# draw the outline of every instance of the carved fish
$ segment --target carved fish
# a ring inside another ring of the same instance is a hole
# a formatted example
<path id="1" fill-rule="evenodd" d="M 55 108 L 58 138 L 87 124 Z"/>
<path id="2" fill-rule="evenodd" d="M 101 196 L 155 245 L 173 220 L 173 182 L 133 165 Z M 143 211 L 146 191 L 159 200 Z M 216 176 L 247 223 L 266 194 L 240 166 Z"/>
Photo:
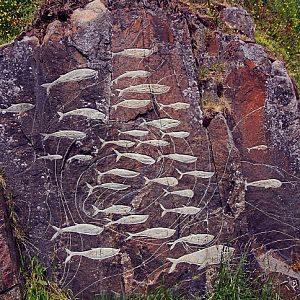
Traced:
<path id="1" fill-rule="evenodd" d="M 116 83 L 116 85 L 118 81 L 125 78 L 129 78 L 133 79 L 138 78 L 146 78 L 152 75 L 151 74 L 151 73 L 147 71 L 143 70 L 137 70 L 135 71 L 127 71 L 112 81 L 112 84 Z"/>
<path id="2" fill-rule="evenodd" d="M 167 135 L 171 137 L 178 138 L 186 138 L 191 134 L 188 132 L 183 131 L 171 132 L 166 132 L 160 131 L 162 135 L 162 139 L 163 138 Z"/>
<path id="3" fill-rule="evenodd" d="M 17 104 L 13 104 L 9 107 L 4 109 L 0 109 L 0 111 L 2 114 L 9 113 L 23 113 L 32 109 L 36 106 L 35 105 L 28 103 L 19 103 Z"/>
<path id="4" fill-rule="evenodd" d="M 174 119 L 166 118 L 161 118 L 163 119 L 159 119 L 150 121 L 143 120 L 143 122 L 139 125 L 147 125 L 152 126 L 161 130 L 163 130 L 178 126 L 180 123 L 180 121 Z"/>
<path id="5" fill-rule="evenodd" d="M 141 137 L 146 136 L 149 132 L 150 131 L 144 130 L 135 130 L 123 131 L 123 132 L 119 130 L 118 129 L 119 134 L 125 134 L 136 137 Z"/>
<path id="6" fill-rule="evenodd" d="M 170 209 L 166 209 L 163 205 L 159 203 L 160 206 L 163 211 L 161 216 L 163 217 L 164 216 L 168 213 L 176 213 L 184 215 L 194 215 L 200 212 L 202 209 L 197 207 L 191 206 L 184 206 L 176 208 Z"/>
<path id="7" fill-rule="evenodd" d="M 255 187 L 268 189 L 269 188 L 278 188 L 282 186 L 282 182 L 276 179 L 266 179 L 264 180 L 260 180 L 248 183 L 246 180 L 245 184 L 245 188 L 247 191 L 248 186 L 250 186 Z"/>
<path id="8" fill-rule="evenodd" d="M 117 150 L 113 149 L 113 150 L 117 156 L 116 161 L 117 162 L 119 161 L 121 157 L 124 157 L 135 160 L 143 164 L 150 165 L 154 164 L 155 162 L 155 160 L 151 157 L 150 156 L 137 153 L 119 153 Z"/>
<path id="9" fill-rule="evenodd" d="M 104 113 L 97 111 L 99 110 L 88 108 L 79 108 L 81 109 L 76 109 L 68 112 L 62 113 L 64 112 L 57 112 L 59 116 L 59 120 L 60 122 L 63 118 L 71 116 L 80 116 L 85 117 L 88 119 L 94 120 L 98 120 L 105 121 L 106 117 Z"/>
<path id="10" fill-rule="evenodd" d="M 130 225 L 139 224 L 146 222 L 149 217 L 149 215 L 130 215 L 121 218 L 115 221 L 108 220 L 111 221 L 104 226 L 110 226 L 116 224 Z"/>
<path id="11" fill-rule="evenodd" d="M 214 174 L 214 172 L 206 171 L 201 171 L 193 170 L 195 171 L 182 172 L 177 169 L 175 170 L 180 174 L 179 179 L 180 179 L 184 176 L 192 176 L 202 178 L 211 178 Z"/>
<path id="12" fill-rule="evenodd" d="M 161 110 L 165 108 L 170 108 L 175 110 L 179 110 L 188 109 L 190 106 L 190 104 L 181 102 L 175 102 L 177 103 L 165 104 L 158 103 L 159 109 Z"/>
<path id="13" fill-rule="evenodd" d="M 184 255 L 178 258 L 168 258 L 166 259 L 172 263 L 171 269 L 170 267 L 169 273 L 171 273 L 175 270 L 176 266 L 180 263 L 184 263 L 197 265 L 202 267 L 203 268 L 209 265 L 213 265 L 221 263 L 222 258 L 223 259 L 228 259 L 233 255 L 234 249 L 234 248 L 223 246 L 225 245 L 216 245 L 188 254 Z"/>
<path id="14" fill-rule="evenodd" d="M 65 138 L 74 140 L 78 140 L 83 139 L 87 136 L 86 133 L 80 131 L 66 130 L 61 130 L 56 132 L 48 134 L 44 133 L 42 133 L 40 134 L 45 137 L 44 138 L 43 140 L 45 141 L 49 138 L 51 137 L 60 138 Z"/>
<path id="15" fill-rule="evenodd" d="M 170 89 L 170 87 L 165 85 L 155 84 L 139 84 L 141 85 L 136 85 L 130 86 L 126 88 L 122 89 L 117 89 L 115 90 L 119 92 L 119 97 L 123 96 L 123 94 L 128 93 L 141 93 L 160 94 L 167 93 Z"/>
<path id="16" fill-rule="evenodd" d="M 102 176 L 107 175 L 114 175 L 125 178 L 133 178 L 139 175 L 140 175 L 140 173 L 130 170 L 124 169 L 114 168 L 116 169 L 112 169 L 105 172 L 101 172 L 97 170 L 96 170 L 98 174 L 98 181 L 100 181 Z"/>
<path id="17" fill-rule="evenodd" d="M 170 191 L 163 189 L 165 193 L 163 196 L 164 197 L 168 196 L 169 195 L 175 195 L 183 197 L 192 198 L 193 198 L 194 194 L 193 190 L 189 189 L 180 190 L 174 191 Z"/>
<path id="18" fill-rule="evenodd" d="M 66 161 L 69 163 L 70 163 L 74 160 L 83 161 L 88 161 L 94 158 L 92 157 L 94 156 L 88 155 L 76 155 L 71 157 Z"/>
<path id="19" fill-rule="evenodd" d="M 157 183 L 162 185 L 174 187 L 174 186 L 178 185 L 178 180 L 174 177 L 165 177 L 150 179 L 146 177 L 144 177 L 145 181 L 145 185 L 152 183 Z"/>
<path id="20" fill-rule="evenodd" d="M 102 188 L 113 190 L 120 191 L 128 189 L 131 186 L 129 185 L 124 184 L 109 182 L 111 183 L 105 183 L 94 186 L 92 186 L 88 183 L 86 183 L 87 186 L 89 190 L 89 195 L 91 195 L 95 189 Z"/>
<path id="21" fill-rule="evenodd" d="M 118 107 L 122 107 L 132 109 L 144 107 L 150 104 L 151 100 L 136 100 L 133 99 L 129 100 L 125 100 L 116 104 L 111 107 L 116 110 Z"/>
<path id="22" fill-rule="evenodd" d="M 158 227 L 156 228 L 146 229 L 146 230 L 136 233 L 126 233 L 130 236 L 125 239 L 126 240 L 128 240 L 133 238 L 134 237 L 152 238 L 157 239 L 165 239 L 171 237 L 176 231 L 176 230 L 168 228 Z"/>
<path id="23" fill-rule="evenodd" d="M 145 144 L 157 147 L 161 147 L 168 146 L 169 144 L 169 142 L 162 140 L 158 140 L 154 139 L 152 140 L 147 140 L 143 141 L 137 140 L 137 147 L 138 147 L 143 144 Z"/>
<path id="24" fill-rule="evenodd" d="M 51 239 L 51 241 L 53 240 L 61 234 L 64 233 L 75 233 L 89 235 L 98 235 L 102 233 L 104 229 L 103 227 L 95 226 L 97 225 L 87 224 L 77 224 L 75 225 L 63 228 L 59 228 L 55 226 L 51 225 L 51 226 L 56 232 Z"/>
<path id="25" fill-rule="evenodd" d="M 113 256 L 117 255 L 120 251 L 120 249 L 110 248 L 92 248 L 92 249 L 85 251 L 77 252 L 71 251 L 68 249 L 66 249 L 66 251 L 68 255 L 65 261 L 66 264 L 73 256 L 81 256 L 86 257 L 90 259 L 97 260 L 102 260 L 113 257 Z"/>
<path id="26" fill-rule="evenodd" d="M 266 145 L 259 145 L 255 146 L 252 147 L 248 148 L 247 149 L 249 153 L 251 150 L 259 150 L 264 151 L 268 149 L 268 146 Z"/>
<path id="27" fill-rule="evenodd" d="M 118 140 L 106 141 L 103 139 L 99 138 L 101 143 L 102 143 L 101 149 L 105 146 L 111 144 L 121 147 L 129 148 L 135 145 L 135 142 L 128 140 Z"/>
<path id="28" fill-rule="evenodd" d="M 145 58 L 150 56 L 157 51 L 157 47 L 155 47 L 151 49 L 135 48 L 125 49 L 119 52 L 113 53 L 112 52 L 112 56 L 124 56 L 138 58 Z"/>
<path id="29" fill-rule="evenodd" d="M 60 155 L 51 155 L 49 154 L 45 156 L 41 156 L 36 159 L 39 160 L 43 160 L 41 159 L 47 160 L 51 160 L 49 161 L 56 160 L 60 160 L 64 158 Z"/>
<path id="30" fill-rule="evenodd" d="M 124 215 L 130 213 L 132 209 L 131 207 L 123 205 L 113 205 L 109 207 L 104 209 L 100 209 L 94 205 L 92 205 L 92 206 L 94 210 L 93 216 L 97 215 L 98 213 L 111 214 L 117 214 Z"/>
<path id="31" fill-rule="evenodd" d="M 162 155 L 156 160 L 159 161 L 163 158 L 169 158 L 169 159 L 184 163 L 186 163 L 187 164 L 196 162 L 198 158 L 194 156 L 182 154 L 177 154 L 176 153 L 172 154 Z"/>
<path id="32" fill-rule="evenodd" d="M 170 246 L 171 244 L 170 250 L 171 250 L 175 247 L 177 243 L 187 243 L 202 246 L 211 242 L 214 238 L 214 236 L 209 234 L 191 234 L 191 235 L 179 238 L 173 242 L 168 243 Z"/>
<path id="33" fill-rule="evenodd" d="M 50 89 L 54 86 L 58 84 L 70 82 L 75 82 L 98 77 L 98 71 L 86 68 L 81 68 L 83 69 L 78 69 L 74 70 L 62 75 L 57 79 L 50 83 L 46 83 L 41 85 L 42 87 L 46 88 L 48 96 L 50 92 Z"/>

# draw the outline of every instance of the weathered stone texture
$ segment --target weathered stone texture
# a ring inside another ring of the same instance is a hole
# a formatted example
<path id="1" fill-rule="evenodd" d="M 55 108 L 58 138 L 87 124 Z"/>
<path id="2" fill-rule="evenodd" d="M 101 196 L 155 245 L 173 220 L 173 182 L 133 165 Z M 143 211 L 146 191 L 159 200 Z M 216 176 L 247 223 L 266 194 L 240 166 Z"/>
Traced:
<path id="1" fill-rule="evenodd" d="M 271 250 L 276 252 L 278 260 L 288 266 L 299 259 L 299 150 L 299 100 L 293 84 L 281 62 L 270 60 L 264 48 L 254 43 L 241 40 L 239 35 L 226 33 L 204 18 L 202 12 L 174 1 L 95 1 L 74 11 L 67 23 L 56 20 L 50 23 L 43 38 L 26 37 L 0 50 L 1 63 L 0 84 L 1 110 L 17 103 L 31 103 L 34 108 L 18 113 L 1 113 L 0 142 L 0 162 L 14 191 L 21 222 L 31 242 L 38 250 L 31 248 L 24 255 L 37 255 L 48 268 L 50 278 L 56 278 L 61 287 L 71 289 L 77 298 L 89 299 L 103 291 L 134 293 L 152 289 L 162 282 L 184 294 L 197 296 L 203 294 L 211 272 L 194 263 L 180 263 L 170 274 L 170 260 L 217 244 L 228 244 L 237 250 L 246 241 L 253 240 L 253 253 L 257 255 Z M 252 39 L 254 27 L 249 15 L 239 9 L 225 8 L 220 14 L 224 20 Z M 105 209 L 114 205 L 126 205 L 136 214 L 149 215 L 146 221 L 128 225 L 109 222 L 119 220 L 122 215 L 98 213 L 94 208 Z M 55 227 L 64 228 L 78 224 L 92 224 L 103 228 L 102 234 L 94 235 L 62 232 L 54 237 Z M 94 248 L 113 248 L 121 251 L 102 260 L 75 255 L 67 262 L 68 251 L 83 252 Z M 141 231 L 162 226 L 176 231 L 167 239 L 129 237 Z M 214 235 L 214 240 L 202 245 L 178 243 L 174 248 L 169 244 L 180 238 L 198 233 Z M 96 76 L 57 82 L 61 75 L 84 67 L 98 72 Z M 139 176 L 132 178 L 119 177 L 112 174 L 98 175 L 114 168 L 138 171 Z M 146 184 L 147 178 L 172 177 L 178 181 L 177 187 L 163 186 L 157 183 Z M 61 138 L 47 135 L 63 130 L 75 130 L 87 135 L 83 138 Z M 90 108 L 102 114 L 102 120 L 83 117 L 73 112 L 82 108 Z M 170 210 L 190 206 L 200 209 L 196 215 L 168 212 L 164 215 L 162 206 Z M 197 159 L 191 164 L 160 156 L 180 153 Z M 146 155 L 152 160 L 150 164 L 116 154 L 123 153 Z M 270 179 L 280 180 L 280 186 L 263 187 L 255 186 L 256 181 Z M 166 193 L 164 189 L 171 191 L 190 189 L 195 194 L 190 198 Z M 123 190 L 110 190 L 94 186 L 112 182 L 125 185 Z M 177 120 L 173 128 L 159 128 L 163 123 L 149 123 L 158 119 Z M 179 176 L 183 172 L 199 170 L 214 173 L 211 177 L 189 175 Z M 127 148 L 114 143 L 103 144 L 103 140 L 110 141 L 130 140 L 134 144 Z M 147 136 L 130 136 L 123 132 L 131 130 L 148 130 Z M 171 137 L 164 132 L 182 131 L 190 133 L 185 138 Z M 158 147 L 142 142 L 146 140 L 164 140 L 168 145 Z M 145 105 L 136 101 L 137 107 L 126 107 L 126 100 L 150 100 Z M 184 106 L 177 110 L 169 106 L 179 102 Z M 227 111 L 218 108 L 219 103 L 227 103 Z M 197 73 L 202 68 L 206 72 L 200 80 Z M 61 155 L 52 160 L 42 157 L 49 155 Z M 58 115 L 72 111 L 73 115 Z M 207 114 L 207 104 L 211 107 Z"/>

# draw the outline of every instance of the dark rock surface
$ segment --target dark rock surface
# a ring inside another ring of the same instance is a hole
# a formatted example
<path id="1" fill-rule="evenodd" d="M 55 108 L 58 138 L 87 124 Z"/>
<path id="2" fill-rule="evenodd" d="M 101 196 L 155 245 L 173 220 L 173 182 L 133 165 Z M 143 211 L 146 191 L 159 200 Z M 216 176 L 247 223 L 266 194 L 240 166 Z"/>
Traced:
<path id="1" fill-rule="evenodd" d="M 37 255 L 48 268 L 49 276 L 57 281 L 61 287 L 70 288 L 78 299 L 89 299 L 103 291 L 134 293 L 152 289 L 164 281 L 167 286 L 189 295 L 203 294 L 206 288 L 206 265 L 181 263 L 170 273 L 171 262 L 166 258 L 175 258 L 215 245 L 225 244 L 235 248 L 237 254 L 247 240 L 253 241 L 253 255 L 260 257 L 272 249 L 275 261 L 285 264 L 290 271 L 285 273 L 272 266 L 259 265 L 265 270 L 280 273 L 287 291 L 299 293 L 299 274 L 289 268 L 299 257 L 300 144 L 299 103 L 296 90 L 282 63 L 269 58 L 263 47 L 240 39 L 239 35 L 228 34 L 210 23 L 197 10 L 174 1 L 109 1 L 105 3 L 97 0 L 73 11 L 67 21 L 54 20 L 49 24 L 43 37 L 27 36 L 11 45 L 0 48 L 0 95 L 1 99 L 0 162 L 14 191 L 18 215 L 32 245 L 26 248 L 26 255 Z M 243 33 L 253 39 L 253 23 L 243 10 L 226 8 L 219 14 Z M 105 210 L 113 205 L 124 205 L 132 208 L 131 214 L 147 215 L 137 224 L 109 224 L 123 215 L 96 213 L 94 206 Z M 169 243 L 182 237 L 200 233 L 213 235 L 214 239 L 203 245 L 178 243 L 171 249 Z M 168 238 L 127 238 L 131 235 L 158 226 L 173 230 Z M 77 224 L 92 224 L 104 229 L 97 235 L 67 232 L 67 228 Z M 78 253 L 66 262 L 67 251 L 82 252 L 94 248 L 113 248 L 105 259 L 100 249 L 94 259 L 82 256 L 92 253 Z M 114 174 L 98 175 L 116 168 L 139 172 L 137 177 L 121 177 Z M 193 206 L 197 214 L 167 212 L 165 216 L 160 205 L 170 209 Z M 154 182 L 147 184 L 146 178 L 173 177 L 169 187 Z M 15 113 L 3 110 L 18 102 L 34 105 Z M 199 171 L 214 172 L 208 178 L 185 175 L 181 178 L 179 172 Z M 171 191 L 190 189 L 195 194 L 191 198 L 173 194 L 165 195 L 164 189 Z M 160 156 L 173 154 L 188 155 L 191 162 L 183 162 Z M 109 141 L 128 140 L 135 143 L 127 148 L 113 143 L 102 144 L 101 140 Z M 87 118 L 75 109 L 91 108 L 98 116 Z M 90 73 L 87 77 L 81 72 L 71 80 L 69 71 L 88 68 Z M 136 137 L 121 133 L 134 130 L 148 131 L 146 136 Z M 173 137 L 162 132 L 184 131 L 190 134 L 184 138 Z M 168 143 L 160 147 L 139 142 L 148 140 L 162 140 Z M 134 153 L 148 156 L 118 158 L 114 150 L 123 153 Z M 119 183 L 113 187 L 125 190 L 89 187 L 107 183 Z M 167 119 L 168 129 L 160 128 L 164 123 L 148 123 L 159 119 Z M 56 231 L 53 226 L 66 230 L 53 238 Z M 205 71 L 205 76 L 198 80 L 200 71 Z M 67 131 L 76 131 L 72 139 Z M 160 106 L 178 103 L 175 107 Z M 73 111 L 61 118 L 59 114 Z M 46 90 L 45 83 L 52 83 Z M 170 121 L 177 121 L 172 128 Z M 69 74 L 68 78 L 59 76 Z"/>

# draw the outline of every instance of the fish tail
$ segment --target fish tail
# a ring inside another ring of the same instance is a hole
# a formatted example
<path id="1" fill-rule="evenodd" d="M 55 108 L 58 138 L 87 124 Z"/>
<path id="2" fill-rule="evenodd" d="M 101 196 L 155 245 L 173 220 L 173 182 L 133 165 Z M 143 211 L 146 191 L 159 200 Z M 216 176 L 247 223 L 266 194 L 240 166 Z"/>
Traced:
<path id="1" fill-rule="evenodd" d="M 105 221 L 108 221 L 108 223 L 103 226 L 106 227 L 113 225 L 114 223 L 111 219 L 107 218 L 104 218 Z"/>
<path id="2" fill-rule="evenodd" d="M 50 135 L 45 133 L 41 133 L 41 134 L 44 138 L 43 139 L 45 142 L 49 137 Z"/>
<path id="3" fill-rule="evenodd" d="M 166 258 L 166 260 L 171 262 L 172 264 L 172 265 L 168 273 L 172 273 L 175 269 L 178 263 L 178 259 L 170 258 Z"/>
<path id="4" fill-rule="evenodd" d="M 59 116 L 59 121 L 61 121 L 63 119 L 64 115 L 62 112 L 57 112 Z"/>
<path id="5" fill-rule="evenodd" d="M 163 157 L 163 155 L 162 155 L 157 158 L 157 162 L 159 162 Z"/>
<path id="6" fill-rule="evenodd" d="M 104 174 L 105 173 L 102 173 L 98 170 L 96 170 L 97 174 L 98 174 L 97 181 L 99 184 L 101 181 L 101 179 Z"/>
<path id="7" fill-rule="evenodd" d="M 114 148 L 113 150 L 117 156 L 116 161 L 117 163 L 119 161 L 122 156 L 123 155 L 116 150 Z"/>
<path id="8" fill-rule="evenodd" d="M 125 240 L 125 241 L 129 240 L 133 238 L 134 234 L 128 233 L 127 231 L 128 236 L 129 235 Z"/>
<path id="9" fill-rule="evenodd" d="M 179 179 L 182 179 L 183 175 L 185 174 L 178 169 L 176 167 L 175 169 L 179 174 L 179 176 L 180 174 Z"/>
<path id="10" fill-rule="evenodd" d="M 116 105 L 112 105 L 112 107 L 116 112 L 118 105 L 118 104 L 114 104 Z"/>
<path id="11" fill-rule="evenodd" d="M 162 138 L 164 138 L 167 133 L 166 133 L 161 130 L 160 131 L 161 135 L 162 133 Z"/>
<path id="12" fill-rule="evenodd" d="M 169 245 L 171 245 L 170 250 L 174 249 L 175 245 L 176 247 L 177 241 L 173 241 L 175 242 L 166 243 Z"/>
<path id="13" fill-rule="evenodd" d="M 117 128 L 118 134 L 118 135 L 122 134 L 122 131 L 118 129 Z"/>
<path id="14" fill-rule="evenodd" d="M 162 196 L 165 197 L 171 193 L 167 190 L 165 189 L 162 190 L 166 193 Z"/>
<path id="15" fill-rule="evenodd" d="M 246 178 L 245 183 L 245 191 L 249 190 L 248 189 L 248 188 L 249 183 L 248 183 Z"/>
<path id="16" fill-rule="evenodd" d="M 136 147 L 138 147 L 142 145 L 142 141 L 136 139 L 137 145 Z"/>
<path id="17" fill-rule="evenodd" d="M 91 194 L 93 190 L 93 186 L 86 182 L 86 184 L 89 190 L 89 196 Z"/>
<path id="18" fill-rule="evenodd" d="M 162 110 L 164 106 L 163 104 L 159 103 L 157 103 L 157 104 L 159 108 L 159 110 Z"/>
<path id="19" fill-rule="evenodd" d="M 68 255 L 65 261 L 65 264 L 70 261 L 72 257 L 74 254 L 73 252 L 66 248 L 67 249 L 65 249 Z"/>
<path id="20" fill-rule="evenodd" d="M 145 185 L 149 184 L 151 181 L 148 177 L 144 176 L 145 181 Z"/>
<path id="21" fill-rule="evenodd" d="M 123 94 L 124 93 L 122 89 L 116 89 L 117 92 L 119 92 L 119 96 L 120 98 Z"/>
<path id="22" fill-rule="evenodd" d="M 63 231 L 59 228 L 53 225 L 50 226 L 57 232 L 52 236 L 51 241 L 52 241 L 59 236 L 62 232 Z"/>
<path id="23" fill-rule="evenodd" d="M 99 137 L 99 139 L 102 144 L 100 149 L 102 149 L 105 145 L 105 140 Z"/>
<path id="24" fill-rule="evenodd" d="M 50 93 L 51 83 L 47 83 L 40 85 L 45 88 L 46 88 L 47 93 L 47 97 Z"/>
<path id="25" fill-rule="evenodd" d="M 161 217 L 164 217 L 166 215 L 167 211 L 167 210 L 160 202 L 159 204 L 160 206 L 163 211 Z"/>
<path id="26" fill-rule="evenodd" d="M 99 212 L 100 211 L 99 208 L 95 207 L 97 206 L 92 205 L 92 207 L 94 210 L 92 217 L 93 215 L 93 217 L 97 215 Z"/>

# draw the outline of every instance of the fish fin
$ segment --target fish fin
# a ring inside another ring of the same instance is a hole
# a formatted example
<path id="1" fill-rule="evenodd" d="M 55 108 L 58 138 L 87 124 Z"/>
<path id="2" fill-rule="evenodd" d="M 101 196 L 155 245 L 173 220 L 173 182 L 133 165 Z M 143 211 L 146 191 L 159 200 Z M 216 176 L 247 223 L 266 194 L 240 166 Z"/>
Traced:
<path id="1" fill-rule="evenodd" d="M 41 134 L 44 138 L 43 139 L 45 142 L 49 137 L 50 135 L 45 133 L 41 133 Z"/>
<path id="2" fill-rule="evenodd" d="M 49 240 L 52 241 L 59 236 L 62 232 L 63 231 L 59 228 L 53 225 L 50 226 L 57 232 L 52 236 L 53 237 Z"/>
<path id="3" fill-rule="evenodd" d="M 145 181 L 145 185 L 149 184 L 151 181 L 148 177 L 144 176 Z"/>
<path id="4" fill-rule="evenodd" d="M 166 134 L 166 133 L 161 130 L 160 131 L 161 135 L 162 133 L 162 138 L 164 138 Z"/>
<path id="5" fill-rule="evenodd" d="M 165 197 L 171 193 L 167 190 L 165 189 L 162 190 L 166 193 L 162 196 Z"/>
<path id="6" fill-rule="evenodd" d="M 179 174 L 179 176 L 180 174 L 179 179 L 182 179 L 183 175 L 185 174 L 178 169 L 176 167 L 175 169 Z"/>
<path id="7" fill-rule="evenodd" d="M 45 88 L 46 88 L 47 93 L 47 97 L 50 93 L 50 89 L 52 85 L 50 84 L 52 83 L 47 83 L 40 85 Z"/>
<path id="8" fill-rule="evenodd" d="M 119 161 L 122 155 L 122 154 L 117 151 L 118 150 L 113 149 L 113 150 L 117 156 L 116 161 L 117 163 Z"/>
<path id="9" fill-rule="evenodd" d="M 134 234 L 128 233 L 127 231 L 128 236 L 129 235 L 124 241 L 125 241 L 129 240 L 133 238 Z"/>
<path id="10" fill-rule="evenodd" d="M 94 210 L 93 215 L 91 216 L 96 216 L 99 212 L 100 211 L 96 206 L 92 205 L 92 207 Z"/>
<path id="11" fill-rule="evenodd" d="M 64 115 L 62 112 L 57 112 L 59 116 L 59 121 L 61 121 L 63 119 Z"/>
<path id="12" fill-rule="evenodd" d="M 160 206 L 163 211 L 161 217 L 164 217 L 167 212 L 166 208 L 160 203 L 159 204 Z"/>
<path id="13" fill-rule="evenodd" d="M 70 261 L 70 260 L 74 254 L 73 253 L 73 252 L 66 248 L 67 249 L 65 249 L 68 255 L 65 261 L 65 264 Z"/>
<path id="14" fill-rule="evenodd" d="M 172 265 L 168 273 L 172 273 L 175 269 L 178 263 L 178 259 L 170 258 L 166 258 L 166 260 L 171 262 L 172 264 Z"/>

